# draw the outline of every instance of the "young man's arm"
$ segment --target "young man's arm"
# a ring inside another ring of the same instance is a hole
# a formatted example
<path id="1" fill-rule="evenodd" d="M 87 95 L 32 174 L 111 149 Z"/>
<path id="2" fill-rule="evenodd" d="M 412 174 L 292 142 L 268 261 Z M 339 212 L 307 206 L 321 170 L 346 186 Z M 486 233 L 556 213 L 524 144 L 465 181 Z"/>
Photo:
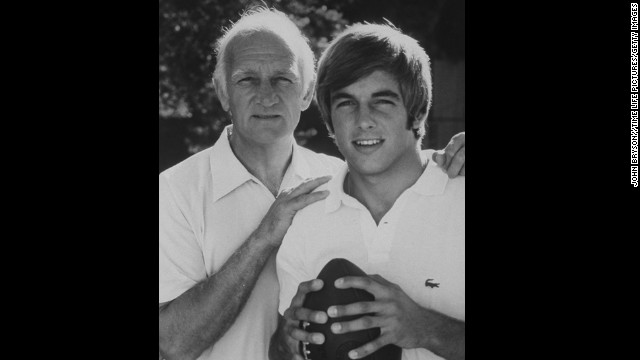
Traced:
<path id="1" fill-rule="evenodd" d="M 296 212 L 308 205 L 326 197 L 328 192 L 311 192 L 318 186 L 328 181 L 330 177 L 322 177 L 307 181 L 294 189 L 280 194 L 265 216 L 259 226 L 222 267 L 217 273 L 200 282 L 170 302 L 160 304 L 159 321 L 160 352 L 166 359 L 195 359 L 206 349 L 214 344 L 226 332 L 242 309 L 251 292 L 264 265 L 272 253 L 280 244 Z"/>
<path id="2" fill-rule="evenodd" d="M 362 302 L 339 306 L 330 306 L 327 311 L 329 317 L 339 317 L 372 313 L 376 314 L 371 316 L 364 316 L 352 321 L 332 324 L 331 331 L 337 334 L 378 327 L 382 330 L 377 339 L 349 352 L 349 358 L 358 359 L 368 355 L 388 344 L 394 344 L 404 349 L 417 348 L 425 348 L 448 360 L 457 360 L 465 358 L 465 322 L 450 317 L 432 310 L 423 308 L 415 302 L 398 286 L 377 275 L 372 275 L 367 277 L 346 277 L 336 280 L 335 288 L 358 288 L 369 292 L 375 296 L 375 302 Z"/>

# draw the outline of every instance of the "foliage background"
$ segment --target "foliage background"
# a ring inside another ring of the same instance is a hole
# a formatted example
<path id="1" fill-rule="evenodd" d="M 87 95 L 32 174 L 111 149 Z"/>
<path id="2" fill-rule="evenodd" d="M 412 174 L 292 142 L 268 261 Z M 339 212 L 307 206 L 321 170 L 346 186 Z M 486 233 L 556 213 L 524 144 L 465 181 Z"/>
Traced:
<path id="1" fill-rule="evenodd" d="M 464 131 L 465 111 L 465 4 L 464 0 L 269 0 L 260 1 L 202 0 L 159 0 L 159 172 L 214 144 L 228 120 L 216 98 L 211 79 L 215 65 L 214 46 L 224 27 L 230 26 L 247 6 L 265 4 L 287 13 L 310 40 L 312 48 L 318 57 L 329 41 L 349 24 L 362 21 L 381 22 L 386 19 L 419 41 L 431 58 L 434 81 L 434 103 L 428 119 L 428 130 L 422 147 L 443 148 L 454 133 Z M 342 157 L 328 135 L 315 103 L 302 116 L 295 133 L 298 143 L 313 150 Z"/>

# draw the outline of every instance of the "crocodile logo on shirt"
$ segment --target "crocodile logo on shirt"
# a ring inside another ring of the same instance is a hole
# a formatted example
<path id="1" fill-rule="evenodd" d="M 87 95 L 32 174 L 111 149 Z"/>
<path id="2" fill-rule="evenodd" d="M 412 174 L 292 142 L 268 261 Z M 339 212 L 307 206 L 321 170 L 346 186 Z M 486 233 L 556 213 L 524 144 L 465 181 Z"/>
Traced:
<path id="1" fill-rule="evenodd" d="M 425 283 L 425 286 L 432 288 L 438 288 L 440 284 L 432 282 L 435 279 L 427 279 Z"/>

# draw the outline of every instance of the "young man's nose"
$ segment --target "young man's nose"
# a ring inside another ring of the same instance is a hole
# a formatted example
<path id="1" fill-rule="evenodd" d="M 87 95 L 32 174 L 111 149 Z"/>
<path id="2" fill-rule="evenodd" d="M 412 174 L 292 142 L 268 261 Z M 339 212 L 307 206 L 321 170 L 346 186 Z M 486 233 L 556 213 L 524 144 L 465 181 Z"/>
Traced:
<path id="1" fill-rule="evenodd" d="M 356 117 L 356 124 L 359 128 L 364 129 L 368 129 L 375 128 L 376 124 L 374 119 L 373 118 L 370 110 L 365 107 L 361 107 L 361 109 L 357 112 Z"/>

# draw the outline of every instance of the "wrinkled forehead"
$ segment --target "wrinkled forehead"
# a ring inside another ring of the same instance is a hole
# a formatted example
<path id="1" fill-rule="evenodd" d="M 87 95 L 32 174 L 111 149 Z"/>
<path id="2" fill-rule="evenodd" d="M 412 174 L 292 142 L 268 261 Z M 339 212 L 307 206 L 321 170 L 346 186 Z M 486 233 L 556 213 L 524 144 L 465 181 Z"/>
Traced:
<path id="1" fill-rule="evenodd" d="M 298 72 L 301 70 L 296 66 L 292 66 L 300 60 L 296 54 L 294 45 L 285 38 L 268 30 L 240 32 L 229 42 L 226 54 L 227 58 L 227 62 L 232 68 L 253 63 L 268 63 L 275 66 L 294 68 Z"/>

